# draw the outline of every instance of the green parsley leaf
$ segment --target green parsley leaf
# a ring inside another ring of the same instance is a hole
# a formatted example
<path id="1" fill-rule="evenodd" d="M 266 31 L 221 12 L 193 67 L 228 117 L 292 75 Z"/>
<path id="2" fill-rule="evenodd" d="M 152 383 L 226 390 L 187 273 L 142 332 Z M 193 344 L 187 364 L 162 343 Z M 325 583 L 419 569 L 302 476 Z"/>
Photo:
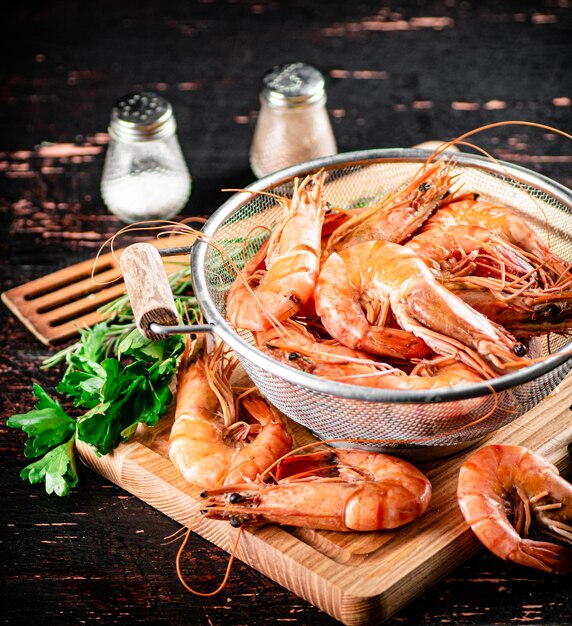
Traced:
<path id="1" fill-rule="evenodd" d="M 98 397 L 105 382 L 106 372 L 99 363 L 80 354 L 74 354 L 69 356 L 68 361 L 69 365 L 60 383 L 57 387 L 57 391 L 66 395 L 73 399 L 75 406 L 79 407 L 92 408 L 98 403 Z"/>
<path id="2" fill-rule="evenodd" d="M 67 442 L 63 443 L 49 451 L 45 456 L 23 468 L 20 475 L 23 480 L 28 479 L 30 483 L 35 484 L 44 482 L 47 494 L 55 493 L 60 496 L 68 495 L 70 489 L 76 485 L 78 481 L 78 477 L 75 459 L 73 450 L 75 438 L 73 435 Z"/>
<path id="3" fill-rule="evenodd" d="M 150 365 L 139 360 L 123 365 L 117 359 L 106 359 L 101 365 L 106 373 L 105 380 L 97 403 L 86 413 L 78 418 L 78 435 L 81 440 L 91 444 L 101 454 L 106 454 L 130 437 L 140 421 L 153 427 L 162 415 L 166 413 L 172 398 L 172 394 L 169 387 L 177 368 L 178 358 L 172 357 L 164 361 L 158 361 Z"/>
<path id="4" fill-rule="evenodd" d="M 69 416 L 58 402 L 50 397 L 39 385 L 34 384 L 34 394 L 39 401 L 33 410 L 25 414 L 16 414 L 9 418 L 6 424 L 10 427 L 22 429 L 29 437 L 25 445 L 24 453 L 26 457 L 35 458 L 43 455 L 53 448 L 69 438 L 70 434 L 75 433 L 76 423 L 74 419 Z"/>
<path id="5" fill-rule="evenodd" d="M 124 355 L 132 355 L 140 351 L 144 354 L 146 353 L 151 354 L 155 353 L 155 358 L 159 358 L 162 351 L 162 346 L 154 347 L 155 343 L 159 344 L 163 342 L 152 342 L 144 337 L 137 328 L 135 328 L 119 342 L 117 349 L 117 355 L 119 359 Z"/>
<path id="6" fill-rule="evenodd" d="M 56 390 L 71 399 L 79 414 L 75 420 L 67 414 L 56 400 L 52 400 L 38 385 L 34 392 L 39 400 L 35 409 L 26 414 L 12 416 L 8 421 L 9 426 L 23 429 L 29 436 L 25 449 L 25 455 L 39 459 L 22 470 L 21 476 L 33 483 L 44 482 L 48 493 L 66 495 L 78 481 L 73 449 L 76 439 L 91 445 L 98 454 L 106 454 L 133 435 L 141 422 L 153 427 L 166 412 L 172 399 L 171 385 L 187 339 L 179 335 L 170 336 L 160 341 L 149 341 L 137 330 L 132 310 L 125 295 L 99 309 L 109 318 L 91 327 L 79 331 L 79 340 L 46 359 L 42 366 L 46 368 L 65 363 L 66 369 Z M 197 302 L 193 295 L 184 295 L 192 290 L 189 263 L 184 263 L 180 272 L 169 277 L 181 318 L 190 321 L 198 319 L 199 314 Z"/>

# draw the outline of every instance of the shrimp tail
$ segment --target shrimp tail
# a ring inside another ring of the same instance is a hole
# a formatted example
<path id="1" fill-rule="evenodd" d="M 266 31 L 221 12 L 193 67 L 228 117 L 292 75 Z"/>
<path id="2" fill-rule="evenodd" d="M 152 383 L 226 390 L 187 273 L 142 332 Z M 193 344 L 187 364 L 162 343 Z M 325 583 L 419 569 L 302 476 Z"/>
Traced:
<path id="1" fill-rule="evenodd" d="M 522 539 L 517 548 L 507 558 L 523 565 L 551 573 L 558 574 L 565 574 L 572 571 L 572 551 L 564 546 L 544 541 L 537 541 L 529 539 Z"/>

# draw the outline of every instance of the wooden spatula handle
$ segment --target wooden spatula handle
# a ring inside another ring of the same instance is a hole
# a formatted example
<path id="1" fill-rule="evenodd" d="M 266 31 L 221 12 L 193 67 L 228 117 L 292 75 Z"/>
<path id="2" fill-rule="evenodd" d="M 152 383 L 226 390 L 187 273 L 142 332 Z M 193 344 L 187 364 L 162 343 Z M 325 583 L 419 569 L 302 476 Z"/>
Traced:
<path id="1" fill-rule="evenodd" d="M 126 287 L 137 325 L 141 333 L 149 339 L 156 340 L 164 337 L 154 334 L 150 328 L 151 322 L 163 325 L 175 325 L 179 323 L 175 302 L 165 269 L 161 258 L 157 249 L 148 243 L 136 243 L 126 248 L 120 256 L 120 265 Z"/>

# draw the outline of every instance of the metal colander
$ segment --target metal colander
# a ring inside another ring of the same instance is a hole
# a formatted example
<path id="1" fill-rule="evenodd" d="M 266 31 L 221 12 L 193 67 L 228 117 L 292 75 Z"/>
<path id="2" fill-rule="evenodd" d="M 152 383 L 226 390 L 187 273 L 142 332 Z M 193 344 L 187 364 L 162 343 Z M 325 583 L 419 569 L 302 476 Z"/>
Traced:
<path id="1" fill-rule="evenodd" d="M 282 215 L 280 206 L 273 197 L 255 192 L 264 191 L 290 197 L 294 179 L 324 169 L 326 173 L 324 195 L 333 206 L 350 208 L 370 203 L 412 176 L 429 155 L 428 151 L 409 149 L 363 151 L 319 159 L 284 170 L 260 180 L 229 199 L 211 217 L 202 230 L 209 242 L 197 242 L 192 249 L 192 267 L 194 288 L 205 318 L 219 337 L 233 349 L 248 374 L 266 397 L 287 416 L 306 427 L 321 439 L 351 441 L 371 449 L 410 452 L 437 449 L 446 453 L 472 443 L 515 419 L 535 406 L 557 386 L 572 367 L 571 353 L 572 343 L 561 337 L 550 336 L 550 345 L 543 339 L 542 353 L 549 358 L 528 367 L 483 383 L 420 391 L 375 389 L 327 380 L 301 371 L 272 359 L 257 349 L 250 332 L 234 330 L 225 319 L 226 294 L 235 276 L 218 251 L 223 248 L 239 265 L 252 256 Z M 572 262 L 572 193 L 561 185 L 528 170 L 506 163 L 496 163 L 478 156 L 455 155 L 454 172 L 467 192 L 479 192 L 481 199 L 499 202 L 518 211 L 560 257 Z"/>

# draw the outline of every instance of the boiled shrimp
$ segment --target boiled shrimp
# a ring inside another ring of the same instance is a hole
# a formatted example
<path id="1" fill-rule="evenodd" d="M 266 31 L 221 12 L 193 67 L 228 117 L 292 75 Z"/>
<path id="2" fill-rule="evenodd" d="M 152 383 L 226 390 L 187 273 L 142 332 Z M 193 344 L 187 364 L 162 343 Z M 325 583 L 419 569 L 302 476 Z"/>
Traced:
<path id="1" fill-rule="evenodd" d="M 482 543 L 497 556 L 530 567 L 553 573 L 566 573 L 572 571 L 572 548 L 552 542 L 526 538 L 533 524 L 541 531 L 572 544 L 572 485 L 559 475 L 558 468 L 524 447 L 511 445 L 490 445 L 482 448 L 469 457 L 460 470 L 457 495 L 463 516 Z"/>
<path id="2" fill-rule="evenodd" d="M 321 452 L 289 457 L 277 471 L 276 482 L 235 485 L 204 492 L 205 506 L 201 512 L 208 518 L 227 519 L 234 525 L 271 523 L 335 531 L 372 531 L 397 528 L 413 521 L 425 512 L 431 499 L 431 484 L 427 477 L 407 461 L 381 453 L 348 449 L 332 449 Z M 294 473 L 287 467 L 291 462 Z"/>
<path id="3" fill-rule="evenodd" d="M 451 169 L 452 161 L 442 159 L 437 161 L 425 163 L 410 181 L 387 194 L 380 200 L 365 209 L 361 209 L 335 229 L 328 239 L 327 252 L 338 250 L 363 242 L 375 240 L 382 240 L 401 243 L 413 234 L 428 218 L 449 191 L 452 183 Z"/>
<path id="4" fill-rule="evenodd" d="M 570 281 L 572 277 L 572 264 L 553 252 L 537 233 L 513 210 L 498 203 L 479 200 L 477 194 L 468 194 L 457 199 L 453 196 L 444 202 L 424 226 L 424 229 L 441 228 L 454 225 L 472 225 L 484 228 L 495 235 L 504 239 L 542 262 L 542 266 L 545 272 L 551 272 L 554 281 Z"/>
<path id="5" fill-rule="evenodd" d="M 524 357 L 525 347 L 500 326 L 489 320 L 439 284 L 425 263 L 411 249 L 390 242 L 376 241 L 357 245 L 330 255 L 321 270 L 316 289 L 317 302 L 319 293 L 334 288 L 328 266 L 334 265 L 339 276 L 342 266 L 357 295 L 373 289 L 388 298 L 391 309 L 400 327 L 418 336 L 436 353 L 457 358 L 488 377 L 530 364 L 530 360 Z M 351 303 L 339 297 L 337 304 L 342 316 Z"/>
<path id="6" fill-rule="evenodd" d="M 391 366 L 375 361 L 365 352 L 349 348 L 334 340 L 321 338 L 312 333 L 303 325 L 293 320 L 289 320 L 278 328 L 260 332 L 254 333 L 254 337 L 258 348 L 264 353 L 281 362 L 304 372 L 341 382 L 350 382 L 360 385 L 374 385 L 373 380 L 378 377 L 381 371 L 396 371 Z"/>
<path id="7" fill-rule="evenodd" d="M 515 292 L 523 289 L 547 286 L 538 268 L 541 263 L 527 257 L 521 250 L 482 227 L 469 225 L 452 225 L 443 229 L 431 228 L 417 234 L 404 244 L 422 258 L 442 281 L 453 280 L 462 280 L 479 286 L 492 284 L 490 278 L 496 280 L 498 291 L 510 289 Z M 482 278 L 489 279 L 487 284 Z"/>
<path id="8" fill-rule="evenodd" d="M 321 251 L 322 227 L 327 204 L 323 194 L 323 173 L 301 180 L 296 179 L 292 199 L 282 198 L 285 216 L 281 224 L 273 230 L 267 242 L 255 257 L 249 261 L 231 286 L 227 296 L 227 318 L 235 327 L 250 330 L 263 330 L 294 315 L 312 297 L 318 270 Z"/>
<path id="9" fill-rule="evenodd" d="M 489 289 L 467 286 L 462 283 L 443 283 L 449 290 L 470 306 L 481 313 L 494 322 L 501 325 L 514 335 L 521 337 L 533 337 L 551 333 L 568 335 L 572 329 L 572 291 L 565 292 L 560 294 L 540 291 L 502 298 Z"/>
<path id="10" fill-rule="evenodd" d="M 260 350 L 285 364 L 305 372 L 327 379 L 367 387 L 401 390 L 429 389 L 481 382 L 486 378 L 481 372 L 457 359 L 450 357 L 435 356 L 421 360 L 408 372 L 394 366 L 375 360 L 366 352 L 351 349 L 334 340 L 326 340 L 318 338 L 302 326 L 290 321 L 279 333 L 273 330 L 255 334 L 257 343 Z"/>
<path id="11" fill-rule="evenodd" d="M 277 410 L 257 393 L 249 389 L 245 391 L 232 386 L 230 380 L 238 362 L 227 355 L 221 343 L 213 352 L 202 352 L 179 368 L 175 418 L 169 440 L 169 455 L 172 462 L 188 482 L 203 488 L 254 480 L 279 458 L 292 448 L 292 438 Z"/>
<path id="12" fill-rule="evenodd" d="M 331 255 L 324 264 L 320 272 L 314 295 L 315 309 L 324 326 L 331 336 L 345 346 L 378 355 L 398 359 L 410 359 L 424 357 L 431 351 L 424 341 L 411 332 L 388 325 L 389 305 L 389 298 L 386 292 L 375 289 L 375 285 L 362 281 L 360 287 L 352 282 L 345 261 L 339 255 Z"/>
<path id="13" fill-rule="evenodd" d="M 469 305 L 514 334 L 525 336 L 553 333 L 565 333 L 572 329 L 572 273 L 568 280 L 553 281 L 543 268 L 543 260 L 536 258 L 479 226 L 450 226 L 442 229 L 433 228 L 426 230 L 409 240 L 405 245 L 423 259 L 433 271 L 440 282 Z"/>

